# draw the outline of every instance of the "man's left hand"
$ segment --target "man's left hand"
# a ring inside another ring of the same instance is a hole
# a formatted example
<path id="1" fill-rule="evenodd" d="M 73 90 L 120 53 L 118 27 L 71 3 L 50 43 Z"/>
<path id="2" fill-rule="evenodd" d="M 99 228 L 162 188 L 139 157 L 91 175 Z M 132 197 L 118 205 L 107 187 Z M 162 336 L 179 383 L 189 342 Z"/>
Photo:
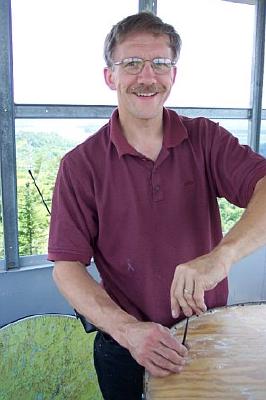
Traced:
<path id="1" fill-rule="evenodd" d="M 178 265 L 176 268 L 170 292 L 171 298 L 172 317 L 176 318 L 180 315 L 181 309 L 188 318 L 194 313 L 198 315 L 206 311 L 207 309 L 204 299 L 204 292 L 212 289 L 222 280 L 227 276 L 229 267 L 225 262 L 221 261 L 214 252 L 202 256 L 183 264 Z"/>

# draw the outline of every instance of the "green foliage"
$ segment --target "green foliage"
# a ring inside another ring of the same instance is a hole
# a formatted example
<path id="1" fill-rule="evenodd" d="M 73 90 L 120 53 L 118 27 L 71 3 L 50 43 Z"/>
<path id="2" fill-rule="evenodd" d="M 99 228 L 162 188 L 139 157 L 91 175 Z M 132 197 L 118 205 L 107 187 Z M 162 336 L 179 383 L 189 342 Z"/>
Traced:
<path id="1" fill-rule="evenodd" d="M 225 199 L 224 198 L 218 200 L 220 211 L 222 223 L 222 229 L 224 233 L 228 232 L 235 224 L 240 218 L 241 217 L 244 210 L 244 209 L 238 207 L 230 203 Z"/>
<path id="2" fill-rule="evenodd" d="M 81 325 L 74 317 L 60 315 L 44 315 L 27 318 L 0 329 L 0 400 L 7 400 L 68 400 L 102 400 L 93 363 L 93 343 L 95 334 L 86 334 Z"/>
<path id="3" fill-rule="evenodd" d="M 49 216 L 46 210 L 40 202 L 40 197 L 32 183 L 28 182 L 18 188 L 18 213 L 20 248 L 20 255 L 45 254 L 46 252 L 46 247 L 47 235 L 49 220 Z"/>
<path id="4" fill-rule="evenodd" d="M 67 141 L 56 134 L 52 133 L 36 133 L 20 132 L 16 135 L 17 167 L 18 201 L 19 248 L 20 250 L 20 255 L 47 254 L 47 243 L 49 224 L 49 214 L 46 209 L 28 171 L 30 168 L 45 201 L 50 209 L 53 188 L 61 157 L 76 144 L 74 141 Z"/>

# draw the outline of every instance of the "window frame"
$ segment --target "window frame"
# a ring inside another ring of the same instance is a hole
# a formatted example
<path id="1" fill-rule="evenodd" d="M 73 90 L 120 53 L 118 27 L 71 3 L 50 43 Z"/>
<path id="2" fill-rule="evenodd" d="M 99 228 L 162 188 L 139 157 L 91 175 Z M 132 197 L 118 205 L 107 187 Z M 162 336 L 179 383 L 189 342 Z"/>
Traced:
<path id="1" fill-rule="evenodd" d="M 19 257 L 17 197 L 16 164 L 15 119 L 28 119 L 63 118 L 68 119 L 75 118 L 85 118 L 102 119 L 109 118 L 115 106 L 79 105 L 45 104 L 14 104 L 13 85 L 12 32 L 11 7 L 11 0 L 0 0 L 0 97 L 1 101 L 0 108 L 1 164 L 1 177 L 4 243 L 5 257 L 0 263 L 0 271 L 6 271 L 19 268 L 33 268 L 41 265 L 43 266 L 52 265 L 46 259 L 46 255 L 38 255 Z M 169 107 L 180 114 L 191 117 L 203 116 L 214 119 L 247 119 L 249 122 L 248 143 L 255 151 L 259 151 L 261 120 L 266 120 L 266 109 L 262 109 L 262 98 L 264 63 L 265 39 L 265 26 L 266 0 L 252 2 L 255 6 L 255 20 L 254 53 L 252 69 L 251 92 L 251 108 L 215 108 L 183 107 L 179 108 Z M 139 11 L 147 10 L 157 14 L 157 0 L 139 0 Z M 247 2 L 238 0 L 239 4 Z"/>

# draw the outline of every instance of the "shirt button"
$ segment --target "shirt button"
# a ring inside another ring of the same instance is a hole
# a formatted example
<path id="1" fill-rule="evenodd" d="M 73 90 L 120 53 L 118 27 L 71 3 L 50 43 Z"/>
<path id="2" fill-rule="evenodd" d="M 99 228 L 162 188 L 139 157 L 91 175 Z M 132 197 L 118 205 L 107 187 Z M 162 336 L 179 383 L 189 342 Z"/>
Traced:
<path id="1" fill-rule="evenodd" d="M 154 188 L 154 191 L 157 192 L 160 190 L 160 185 L 156 185 Z"/>

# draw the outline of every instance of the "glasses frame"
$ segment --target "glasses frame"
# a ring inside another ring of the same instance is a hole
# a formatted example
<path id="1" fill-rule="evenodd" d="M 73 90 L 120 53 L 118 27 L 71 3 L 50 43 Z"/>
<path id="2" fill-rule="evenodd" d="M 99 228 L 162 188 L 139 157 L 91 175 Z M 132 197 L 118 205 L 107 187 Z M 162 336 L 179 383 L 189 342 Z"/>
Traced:
<path id="1" fill-rule="evenodd" d="M 140 57 L 128 57 L 124 59 L 123 60 L 114 62 L 112 66 L 119 66 L 121 65 L 123 69 L 127 73 L 131 75 L 136 75 L 142 72 L 143 69 L 146 62 L 150 62 L 152 68 L 155 73 L 159 75 L 167 74 L 171 69 L 173 67 L 176 65 L 176 61 L 171 60 L 170 58 L 164 57 L 156 57 L 152 59 L 144 59 Z M 132 62 L 139 62 L 140 64 L 140 69 L 134 72 L 126 69 L 126 65 L 124 64 L 128 64 Z M 164 61 L 160 64 L 165 64 L 166 67 L 167 65 L 167 70 L 163 70 L 157 69 L 159 62 L 158 63 L 159 60 Z"/>

